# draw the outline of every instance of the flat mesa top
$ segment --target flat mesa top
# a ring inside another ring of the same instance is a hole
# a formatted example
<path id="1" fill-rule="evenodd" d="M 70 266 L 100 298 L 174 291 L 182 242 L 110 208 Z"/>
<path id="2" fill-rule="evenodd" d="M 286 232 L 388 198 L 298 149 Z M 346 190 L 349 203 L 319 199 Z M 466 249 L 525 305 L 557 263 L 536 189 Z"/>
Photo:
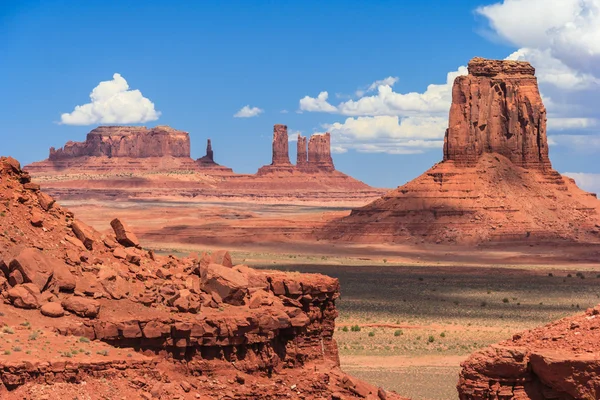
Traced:
<path id="1" fill-rule="evenodd" d="M 100 126 L 92 130 L 90 134 L 105 136 L 122 136 L 133 135 L 143 133 L 157 132 L 161 131 L 176 134 L 187 134 L 187 132 L 177 130 L 169 126 L 163 125 L 165 126 L 158 126 L 149 129 L 144 126 Z"/>
<path id="2" fill-rule="evenodd" d="M 502 76 L 527 76 L 531 77 L 535 75 L 535 68 L 528 62 L 524 61 L 502 60 L 492 60 L 478 57 L 474 57 L 468 64 L 469 75 L 476 76 L 481 76 L 492 77 L 501 75 Z"/>

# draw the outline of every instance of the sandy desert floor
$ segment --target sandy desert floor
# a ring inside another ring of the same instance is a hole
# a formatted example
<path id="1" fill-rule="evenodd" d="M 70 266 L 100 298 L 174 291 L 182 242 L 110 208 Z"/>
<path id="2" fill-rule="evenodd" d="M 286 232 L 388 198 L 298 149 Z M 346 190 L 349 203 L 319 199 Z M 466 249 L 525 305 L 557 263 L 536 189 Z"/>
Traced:
<path id="1" fill-rule="evenodd" d="M 230 249 L 235 262 L 263 268 L 323 273 L 340 279 L 342 289 L 336 333 L 343 369 L 358 377 L 416 399 L 457 399 L 455 387 L 461 362 L 473 351 L 510 337 L 515 333 L 583 310 L 600 302 L 600 248 L 588 246 L 526 246 L 507 248 L 501 245 L 472 249 L 434 245 L 342 246 L 338 244 L 304 242 L 301 238 L 318 223 L 349 212 L 343 209 L 277 205 L 265 206 L 252 204 L 120 203 L 65 203 L 78 217 L 101 231 L 107 229 L 112 217 L 124 218 L 138 233 L 145 245 L 162 252 L 188 253 L 224 247 Z"/>

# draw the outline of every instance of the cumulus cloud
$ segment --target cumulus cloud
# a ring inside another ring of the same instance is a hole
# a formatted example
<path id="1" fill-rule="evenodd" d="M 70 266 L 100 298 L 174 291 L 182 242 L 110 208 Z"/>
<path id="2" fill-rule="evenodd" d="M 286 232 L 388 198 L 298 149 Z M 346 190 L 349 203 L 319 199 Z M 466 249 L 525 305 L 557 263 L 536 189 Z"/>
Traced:
<path id="1" fill-rule="evenodd" d="M 234 115 L 235 118 L 248 118 L 255 117 L 264 112 L 264 110 L 257 107 L 250 107 L 250 105 L 247 105 L 243 107 L 237 112 Z"/>
<path id="2" fill-rule="evenodd" d="M 539 82 L 551 84 L 561 89 L 568 90 L 583 90 L 599 84 L 600 80 L 589 73 L 584 73 L 576 70 L 568 66 L 558 59 L 553 57 L 550 49 L 538 49 L 522 48 L 508 56 L 506 59 L 524 61 L 529 61 L 537 70 L 536 74 Z"/>
<path id="3" fill-rule="evenodd" d="M 456 76 L 468 74 L 466 67 L 461 66 L 458 70 L 447 74 L 445 84 L 430 84 L 423 93 L 414 92 L 406 93 L 399 93 L 394 91 L 391 85 L 398 79 L 390 77 L 374 83 L 369 87 L 377 84 L 377 94 L 370 96 L 365 96 L 357 100 L 350 100 L 342 102 L 335 106 L 327 102 L 328 92 L 322 92 L 315 98 L 307 96 L 300 100 L 300 107 L 302 111 L 335 113 L 348 116 L 405 116 L 421 114 L 447 113 L 451 102 L 452 85 Z"/>
<path id="4" fill-rule="evenodd" d="M 342 122 L 336 122 L 332 124 L 324 124 L 323 128 L 330 132 L 338 152 L 342 152 L 351 149 L 360 152 L 400 154 L 408 154 L 421 153 L 427 149 L 440 149 L 443 145 L 443 139 L 447 123 L 447 119 L 443 117 L 406 117 L 402 118 L 397 116 L 374 116 L 372 117 L 351 117 Z"/>
<path id="5" fill-rule="evenodd" d="M 334 113 L 338 110 L 327 101 L 329 96 L 327 91 L 322 91 L 324 92 L 320 92 L 316 98 L 306 96 L 299 101 L 300 107 L 300 111 L 317 112 L 328 112 Z"/>
<path id="6" fill-rule="evenodd" d="M 448 111 L 451 103 L 452 84 L 457 76 L 467 74 L 467 67 L 461 66 L 455 71 L 446 74 L 445 82 L 441 84 L 430 84 L 422 93 L 416 92 L 402 93 L 394 91 L 393 86 L 399 79 L 391 76 L 374 82 L 367 87 L 363 93 L 357 93 L 364 96 L 357 100 L 342 101 L 335 106 L 329 103 L 327 92 L 322 92 L 315 98 L 306 96 L 300 100 L 300 110 L 311 112 L 323 112 L 348 116 L 344 121 L 323 125 L 332 135 L 332 152 L 334 146 L 337 152 L 344 152 L 350 149 L 361 152 L 383 152 L 395 154 L 409 154 L 420 153 L 429 149 L 438 149 L 442 147 L 444 133 L 447 126 Z M 373 91 L 377 92 L 365 97 L 364 94 Z"/>
<path id="7" fill-rule="evenodd" d="M 552 2 L 550 7 L 547 0 L 503 0 L 505 1 L 478 8 L 476 12 L 486 17 L 492 29 L 498 36 L 519 48 L 536 49 L 547 53 L 546 55 L 583 74 L 591 74 L 597 78 L 600 74 L 600 0 L 564 0 Z"/>
<path id="8" fill-rule="evenodd" d="M 476 13 L 485 17 L 493 34 L 514 47 L 515 51 L 506 59 L 530 61 L 535 68 L 542 96 L 548 112 L 548 133 L 552 145 L 578 149 L 587 143 L 594 149 L 596 141 L 594 134 L 599 128 L 600 116 L 596 106 L 600 101 L 600 9 L 600 0 L 562 0 L 549 5 L 548 0 L 497 0 L 493 4 L 476 9 Z M 424 151 L 441 146 L 451 100 L 453 82 L 457 76 L 467 74 L 467 68 L 463 66 L 447 74 L 445 82 L 430 85 L 422 92 L 403 93 L 393 89 L 399 78 L 391 76 L 363 86 L 355 93 L 358 98 L 349 99 L 338 96 L 337 102 L 330 102 L 327 91 L 320 92 L 317 97 L 306 96 L 300 100 L 299 112 L 319 112 L 351 117 L 325 126 L 332 134 L 332 145 L 339 151 L 379 151 L 403 153 L 411 151 Z"/>
<path id="9" fill-rule="evenodd" d="M 600 174 L 596 173 L 567 172 L 563 174 L 574 179 L 580 188 L 589 192 L 600 194 Z"/>
<path id="10" fill-rule="evenodd" d="M 379 80 L 376 81 L 371 84 L 365 89 L 360 89 L 355 92 L 355 93 L 357 97 L 361 97 L 365 95 L 366 93 L 371 92 L 375 90 L 380 86 L 390 86 L 390 87 L 394 86 L 394 84 L 398 82 L 399 78 L 390 76 L 389 77 Z"/>
<path id="11" fill-rule="evenodd" d="M 76 106 L 74 110 L 70 113 L 63 113 L 61 116 L 61 123 L 69 125 L 87 125 L 100 123 L 107 124 L 117 124 L 140 123 L 157 120 L 160 116 L 160 112 L 156 111 L 154 105 L 149 99 L 145 98 L 139 90 L 129 90 L 129 86 L 126 80 L 120 74 L 115 73 L 112 80 L 100 82 L 92 91 L 90 95 L 91 102 L 83 105 Z"/>

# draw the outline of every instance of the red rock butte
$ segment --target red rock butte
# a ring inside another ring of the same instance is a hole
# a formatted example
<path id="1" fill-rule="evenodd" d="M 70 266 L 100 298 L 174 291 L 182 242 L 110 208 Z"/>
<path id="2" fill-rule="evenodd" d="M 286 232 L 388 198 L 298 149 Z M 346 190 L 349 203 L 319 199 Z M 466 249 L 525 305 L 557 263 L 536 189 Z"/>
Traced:
<path id="1" fill-rule="evenodd" d="M 353 210 L 351 215 L 326 226 L 321 238 L 346 241 L 399 243 L 403 242 L 478 243 L 493 241 L 548 241 L 565 240 L 587 242 L 600 240 L 600 204 L 595 195 L 579 189 L 573 180 L 553 170 L 549 159 L 546 132 L 546 111 L 539 93 L 533 67 L 527 62 L 490 60 L 475 58 L 468 63 L 469 75 L 456 77 L 453 87 L 449 123 L 444 142 L 443 160 L 417 178 L 363 207 Z"/>

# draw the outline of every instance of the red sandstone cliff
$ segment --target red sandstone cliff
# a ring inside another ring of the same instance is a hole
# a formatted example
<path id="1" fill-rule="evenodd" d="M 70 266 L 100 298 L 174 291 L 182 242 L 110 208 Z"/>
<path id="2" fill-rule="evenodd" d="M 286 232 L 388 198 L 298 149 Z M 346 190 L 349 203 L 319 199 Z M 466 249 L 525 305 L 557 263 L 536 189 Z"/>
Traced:
<path id="1" fill-rule="evenodd" d="M 594 194 L 587 193 L 578 188 L 572 179 L 563 177 L 551 168 L 546 135 L 546 114 L 538 89 L 533 67 L 527 62 L 485 60 L 476 57 L 469 64 L 469 75 L 457 77 L 454 83 L 449 122 L 444 149 L 444 160 L 417 178 L 364 207 L 353 210 L 351 215 L 327 226 L 321 238 L 362 242 L 394 242 L 479 243 L 491 241 L 545 241 L 549 240 L 600 241 L 600 203 Z"/>
<path id="2" fill-rule="evenodd" d="M 551 169 L 546 134 L 546 111 L 539 92 L 534 68 L 528 62 L 487 60 L 482 58 L 474 58 L 468 65 L 469 75 L 457 77 L 453 85 L 452 102 L 449 118 L 449 127 L 446 132 L 444 148 L 444 160 L 453 160 L 457 166 L 474 166 L 482 153 L 496 153 L 505 156 L 518 166 L 543 170 Z"/>
<path id="3" fill-rule="evenodd" d="M 190 157 L 190 142 L 188 133 L 176 130 L 167 126 L 160 126 L 150 129 L 143 127 L 121 126 L 102 126 L 93 130 L 88 134 L 85 142 L 68 142 L 64 147 L 57 150 L 51 147 L 49 157 L 51 161 L 80 157 L 123 157 L 138 158 L 171 156 L 172 157 Z"/>

